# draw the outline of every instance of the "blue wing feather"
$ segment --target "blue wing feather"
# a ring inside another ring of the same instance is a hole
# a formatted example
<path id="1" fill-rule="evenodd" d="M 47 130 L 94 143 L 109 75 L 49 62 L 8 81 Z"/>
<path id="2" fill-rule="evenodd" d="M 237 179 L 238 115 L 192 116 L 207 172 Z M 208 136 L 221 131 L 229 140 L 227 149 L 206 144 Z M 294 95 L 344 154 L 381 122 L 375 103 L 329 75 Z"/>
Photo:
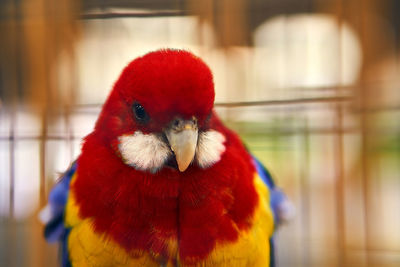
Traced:
<path id="1" fill-rule="evenodd" d="M 69 190 L 70 183 L 73 176 L 76 171 L 77 165 L 75 161 L 68 170 L 64 174 L 60 179 L 58 183 L 54 186 L 49 195 L 48 205 L 50 210 L 50 218 L 45 227 L 44 233 L 45 237 L 48 242 L 54 242 L 61 241 L 61 259 L 63 267 L 70 267 L 71 265 L 68 258 L 68 253 L 66 243 L 69 233 L 70 229 L 66 228 L 64 224 L 64 218 L 65 206 L 67 202 Z"/>
<path id="2" fill-rule="evenodd" d="M 256 170 L 262 181 L 266 184 L 269 189 L 270 193 L 270 206 L 273 213 L 275 229 L 285 218 L 283 217 L 286 216 L 284 209 L 286 209 L 285 203 L 289 203 L 288 199 L 284 193 L 277 187 L 270 173 L 267 169 L 256 157 L 252 156 Z M 275 254 L 275 248 L 274 239 L 272 236 L 270 239 L 270 266 L 273 267 L 276 265 Z"/>
<path id="3" fill-rule="evenodd" d="M 258 174 L 269 189 L 270 193 L 270 205 L 272 209 L 274 218 L 274 225 L 279 225 L 286 218 L 282 218 L 287 214 L 283 214 L 284 204 L 289 202 L 287 197 L 275 184 L 270 173 L 257 158 L 253 156 L 254 163 Z"/>
<path id="4" fill-rule="evenodd" d="M 271 189 L 275 188 L 275 184 L 269 172 L 258 159 L 254 156 L 253 155 L 253 159 L 255 163 L 256 170 L 259 175 L 264 182 L 268 187 L 270 189 Z"/>

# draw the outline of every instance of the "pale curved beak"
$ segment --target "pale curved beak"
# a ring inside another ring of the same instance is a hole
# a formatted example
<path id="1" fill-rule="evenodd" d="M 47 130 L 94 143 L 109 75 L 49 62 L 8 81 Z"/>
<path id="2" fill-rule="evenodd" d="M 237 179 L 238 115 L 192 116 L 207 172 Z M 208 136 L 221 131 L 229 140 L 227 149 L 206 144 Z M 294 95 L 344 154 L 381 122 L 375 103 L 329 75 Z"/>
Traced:
<path id="1" fill-rule="evenodd" d="M 164 131 L 167 138 L 172 151 L 174 152 L 179 171 L 184 172 L 193 160 L 194 159 L 197 143 L 198 135 L 198 131 L 197 122 L 194 120 L 185 120 L 177 119 L 173 125 Z"/>

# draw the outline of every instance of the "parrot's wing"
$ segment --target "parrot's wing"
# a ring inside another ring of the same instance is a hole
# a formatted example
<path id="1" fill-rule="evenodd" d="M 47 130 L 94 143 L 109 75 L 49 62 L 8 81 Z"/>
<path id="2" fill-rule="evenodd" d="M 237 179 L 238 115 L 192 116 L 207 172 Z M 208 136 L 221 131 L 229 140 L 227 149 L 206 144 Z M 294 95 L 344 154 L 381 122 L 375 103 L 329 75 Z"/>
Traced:
<path id="1" fill-rule="evenodd" d="M 77 165 L 75 161 L 71 166 L 62 176 L 57 183 L 50 192 L 47 206 L 40 212 L 39 217 L 42 222 L 45 223 L 45 237 L 48 242 L 55 242 L 61 240 L 62 236 L 64 233 L 65 229 L 63 221 L 65 206 L 67 202 L 68 195 L 70 182 L 76 170 Z"/>
<path id="2" fill-rule="evenodd" d="M 274 181 L 270 173 L 264 165 L 254 156 L 252 156 L 257 173 L 263 182 L 265 183 L 269 190 L 270 194 L 270 205 L 273 213 L 275 229 L 281 224 L 290 220 L 294 215 L 295 210 L 293 204 L 289 200 L 285 194 L 276 186 Z M 276 267 L 275 256 L 275 244 L 274 239 L 272 236 L 270 239 L 270 267 Z"/>
<path id="3" fill-rule="evenodd" d="M 64 220 L 65 206 L 67 202 L 70 185 L 71 180 L 75 173 L 77 168 L 76 160 L 71 166 L 62 176 L 57 183 L 50 192 L 47 206 L 41 211 L 39 215 L 39 219 L 45 224 L 45 228 L 44 233 L 45 237 L 48 242 L 54 242 L 61 241 L 61 256 L 62 266 L 67 267 L 71 266 L 68 257 L 68 253 L 66 245 L 66 242 L 70 229 L 66 228 L 64 224 Z"/>
<path id="4" fill-rule="evenodd" d="M 270 205 L 272 209 L 274 217 L 274 225 L 279 226 L 281 223 L 286 222 L 292 219 L 294 215 L 295 211 L 293 204 L 289 200 L 285 194 L 276 186 L 274 181 L 270 173 L 262 163 L 254 156 L 253 157 L 254 163 L 258 174 L 263 181 L 267 186 L 270 192 Z"/>

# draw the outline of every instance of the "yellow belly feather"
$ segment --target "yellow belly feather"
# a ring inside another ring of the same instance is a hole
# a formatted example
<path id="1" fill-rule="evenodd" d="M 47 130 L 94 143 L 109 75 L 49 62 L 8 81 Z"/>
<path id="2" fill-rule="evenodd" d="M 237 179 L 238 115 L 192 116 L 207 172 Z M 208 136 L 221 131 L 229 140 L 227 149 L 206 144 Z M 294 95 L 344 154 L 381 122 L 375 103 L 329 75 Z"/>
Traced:
<path id="1" fill-rule="evenodd" d="M 73 193 L 71 191 L 67 203 L 65 221 L 67 226 L 72 228 L 68 240 L 68 245 L 70 260 L 73 267 L 106 267 L 161 266 L 157 259 L 157 255 L 152 255 L 147 252 L 137 250 L 128 253 L 114 241 L 105 234 L 97 233 L 93 232 L 93 223 L 92 219 L 80 219 L 78 216 L 78 207 L 75 202 Z M 258 175 L 255 175 L 254 184 L 259 197 L 259 202 L 253 217 L 253 227 L 247 231 L 242 231 L 237 242 L 233 243 L 218 243 L 215 248 L 205 260 L 192 265 L 185 265 L 179 262 L 179 266 L 207 267 L 215 266 L 238 267 L 264 267 L 269 266 L 270 256 L 269 238 L 271 237 L 273 230 L 273 218 L 269 203 L 269 192 L 266 186 Z M 178 247 L 176 240 L 169 240 L 172 255 L 176 255 L 176 251 Z M 173 266 L 172 262 L 168 262 L 167 266 Z M 74 183 L 75 176 L 71 182 Z"/>

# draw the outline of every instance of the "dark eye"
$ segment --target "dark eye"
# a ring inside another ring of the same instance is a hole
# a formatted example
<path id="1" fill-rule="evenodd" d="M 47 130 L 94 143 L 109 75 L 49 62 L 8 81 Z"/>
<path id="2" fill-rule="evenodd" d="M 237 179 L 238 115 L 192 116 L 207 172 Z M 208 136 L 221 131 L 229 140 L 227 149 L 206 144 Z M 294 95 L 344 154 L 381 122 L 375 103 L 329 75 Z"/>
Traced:
<path id="1" fill-rule="evenodd" d="M 149 119 L 149 117 L 144 108 L 138 103 L 134 103 L 133 106 L 133 111 L 137 120 L 142 123 L 146 123 Z"/>

